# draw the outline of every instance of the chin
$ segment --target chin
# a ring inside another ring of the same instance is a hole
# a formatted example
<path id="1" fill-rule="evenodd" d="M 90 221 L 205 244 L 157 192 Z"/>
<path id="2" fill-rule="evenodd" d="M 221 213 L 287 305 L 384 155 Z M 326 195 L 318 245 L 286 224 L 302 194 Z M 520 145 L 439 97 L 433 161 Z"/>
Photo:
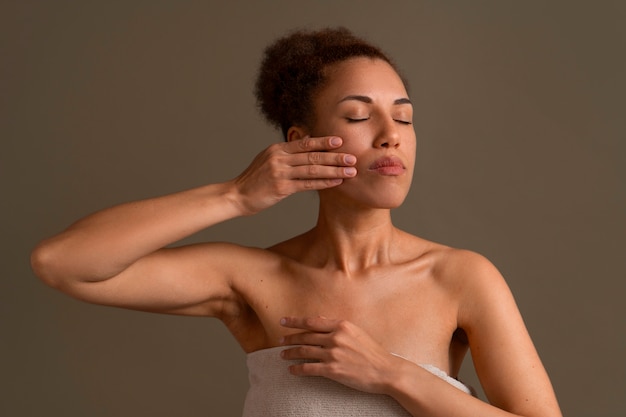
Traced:
<path id="1" fill-rule="evenodd" d="M 394 186 L 390 184 L 383 186 L 360 186 L 356 187 L 348 181 L 339 186 L 319 191 L 320 198 L 329 202 L 333 201 L 345 207 L 356 207 L 376 209 L 394 209 L 400 207 L 405 200 L 408 194 L 408 187 L 402 186 Z"/>
<path id="2" fill-rule="evenodd" d="M 383 201 L 382 200 L 376 208 L 385 209 L 394 209 L 400 207 L 403 203 L 405 199 L 404 197 L 400 199 L 391 199 Z"/>
<path id="3" fill-rule="evenodd" d="M 400 207 L 405 200 L 407 193 L 395 193 L 386 191 L 378 193 L 374 192 L 362 193 L 358 195 L 349 196 L 358 205 L 374 209 L 394 209 Z"/>
<path id="4" fill-rule="evenodd" d="M 399 208 L 404 202 L 408 194 L 408 188 L 389 185 L 383 188 L 376 187 L 364 193 L 371 206 L 374 208 L 389 209 Z"/>

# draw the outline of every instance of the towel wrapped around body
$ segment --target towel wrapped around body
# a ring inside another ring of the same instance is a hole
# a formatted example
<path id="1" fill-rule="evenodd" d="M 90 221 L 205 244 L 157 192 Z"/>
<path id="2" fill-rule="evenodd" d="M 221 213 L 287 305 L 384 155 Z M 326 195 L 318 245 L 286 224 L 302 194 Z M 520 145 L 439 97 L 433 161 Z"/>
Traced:
<path id="1" fill-rule="evenodd" d="M 369 417 L 410 417 L 410 414 L 391 397 L 379 394 L 372 394 L 356 390 L 326 378 L 294 376 L 288 372 L 288 363 L 297 363 L 303 361 L 287 361 L 281 358 L 279 352 L 286 347 L 276 347 L 252 352 L 247 355 L 250 387 L 244 404 L 243 417 L 340 417 Z M 432 365 L 420 365 L 425 369 L 450 383 L 465 392 L 470 394 L 470 389 L 463 384 Z"/>

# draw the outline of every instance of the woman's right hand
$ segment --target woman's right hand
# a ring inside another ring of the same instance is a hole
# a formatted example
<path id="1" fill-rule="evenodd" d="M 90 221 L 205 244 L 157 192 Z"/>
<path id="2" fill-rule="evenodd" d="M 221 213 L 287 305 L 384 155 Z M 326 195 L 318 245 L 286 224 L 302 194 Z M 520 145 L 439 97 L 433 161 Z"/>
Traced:
<path id="1" fill-rule="evenodd" d="M 254 214 L 275 204 L 290 195 L 300 191 L 319 190 L 336 186 L 342 183 L 344 179 L 356 176 L 356 157 L 350 154 L 335 152 L 330 152 L 342 146 L 342 138 L 330 136 L 313 138 L 307 137 L 292 141 L 272 145 L 259 154 L 245 171 L 234 180 L 240 199 L 241 208 L 245 214 Z"/>

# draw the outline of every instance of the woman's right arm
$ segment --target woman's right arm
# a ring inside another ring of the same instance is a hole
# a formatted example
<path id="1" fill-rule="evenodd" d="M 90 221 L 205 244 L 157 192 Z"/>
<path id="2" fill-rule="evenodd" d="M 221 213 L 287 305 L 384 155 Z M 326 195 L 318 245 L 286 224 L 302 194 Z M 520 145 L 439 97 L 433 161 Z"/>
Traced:
<path id="1" fill-rule="evenodd" d="M 34 271 L 44 282 L 73 296 L 90 302 L 143 310 L 189 314 L 216 315 L 215 308 L 230 296 L 229 272 L 237 262 L 232 260 L 240 255 L 245 258 L 234 245 L 214 244 L 196 245 L 172 249 L 162 249 L 168 245 L 213 225 L 238 216 L 254 214 L 299 191 L 328 188 L 340 184 L 343 179 L 354 176 L 349 167 L 355 163 L 349 155 L 330 151 L 341 146 L 341 141 L 331 137 L 319 138 L 307 138 L 287 143 L 274 144 L 259 154 L 248 168 L 233 181 L 205 186 L 161 197 L 119 205 L 93 214 L 77 222 L 61 233 L 43 241 L 33 251 L 31 259 Z"/>

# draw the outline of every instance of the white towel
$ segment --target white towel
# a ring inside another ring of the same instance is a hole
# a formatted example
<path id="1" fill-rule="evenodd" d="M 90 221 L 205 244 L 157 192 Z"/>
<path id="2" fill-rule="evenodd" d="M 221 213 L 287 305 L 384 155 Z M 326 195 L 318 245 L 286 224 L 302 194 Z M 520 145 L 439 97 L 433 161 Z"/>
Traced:
<path id="1" fill-rule="evenodd" d="M 370 417 L 410 417 L 409 413 L 392 398 L 385 395 L 367 393 L 353 389 L 324 377 L 301 377 L 290 374 L 287 365 L 303 361 L 286 361 L 280 357 L 279 352 L 286 347 L 276 347 L 253 352 L 247 355 L 250 387 L 244 404 L 243 417 Z M 471 392 L 462 383 L 448 376 L 442 371 L 431 365 L 421 365 L 427 370 L 466 392 Z"/>

